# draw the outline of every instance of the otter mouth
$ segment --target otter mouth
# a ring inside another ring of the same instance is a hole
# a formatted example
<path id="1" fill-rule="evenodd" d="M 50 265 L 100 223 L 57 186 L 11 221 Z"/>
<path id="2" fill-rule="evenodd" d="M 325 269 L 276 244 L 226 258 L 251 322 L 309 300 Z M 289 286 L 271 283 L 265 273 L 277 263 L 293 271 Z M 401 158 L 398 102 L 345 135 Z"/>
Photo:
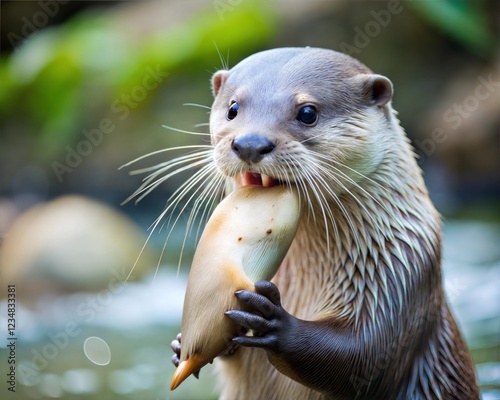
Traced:
<path id="1" fill-rule="evenodd" d="M 256 186 L 271 187 L 283 184 L 280 180 L 276 179 L 265 174 L 261 174 L 247 171 L 235 175 L 234 179 L 238 187 L 249 186 L 251 185 Z"/>

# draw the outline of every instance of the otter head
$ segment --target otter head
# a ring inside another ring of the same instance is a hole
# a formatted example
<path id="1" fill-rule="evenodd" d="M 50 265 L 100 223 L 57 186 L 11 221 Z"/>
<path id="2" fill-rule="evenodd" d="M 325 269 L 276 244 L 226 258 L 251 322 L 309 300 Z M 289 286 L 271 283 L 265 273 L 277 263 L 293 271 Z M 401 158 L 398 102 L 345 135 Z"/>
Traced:
<path id="1" fill-rule="evenodd" d="M 360 62 L 346 55 L 328 50 L 312 48 L 285 48 L 261 52 L 247 58 L 230 70 L 220 70 L 213 76 L 212 85 L 215 98 L 210 118 L 211 137 L 217 167 L 230 181 L 240 186 L 252 184 L 271 186 L 278 184 L 296 185 L 300 192 L 311 193 L 318 201 L 337 196 L 355 186 L 360 180 L 370 176 L 390 150 L 390 141 L 394 139 L 393 119 L 390 104 L 393 92 L 391 81 L 382 76 L 374 74 Z"/>

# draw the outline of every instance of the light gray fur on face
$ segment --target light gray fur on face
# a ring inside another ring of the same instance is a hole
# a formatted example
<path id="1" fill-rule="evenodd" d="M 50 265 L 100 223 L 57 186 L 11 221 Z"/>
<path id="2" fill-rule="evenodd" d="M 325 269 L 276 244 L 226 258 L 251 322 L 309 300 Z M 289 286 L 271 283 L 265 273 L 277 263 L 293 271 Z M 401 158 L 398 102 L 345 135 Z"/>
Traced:
<path id="1" fill-rule="evenodd" d="M 223 87 L 223 91 L 216 98 L 216 105 L 229 104 L 231 100 L 238 100 L 241 106 L 251 109 L 252 113 L 249 117 L 260 120 L 268 115 L 270 120 L 295 119 L 296 105 L 294 101 L 301 96 L 314 100 L 320 107 L 325 119 L 336 117 L 353 111 L 362 106 L 362 85 L 356 81 L 348 80 L 361 74 L 371 74 L 370 70 L 352 58 L 343 54 L 328 50 L 308 48 L 284 48 L 258 53 L 244 60 L 230 70 Z"/>
<path id="2" fill-rule="evenodd" d="M 404 142 L 404 135 L 393 117 L 390 102 L 392 95 L 392 85 L 387 78 L 374 74 L 360 62 L 346 55 L 329 50 L 313 48 L 286 48 L 260 52 L 244 60 L 229 71 L 220 71 L 214 76 L 213 83 L 215 98 L 210 121 L 212 139 L 219 168 L 229 177 L 248 167 L 231 150 L 231 143 L 238 136 L 253 133 L 265 136 L 276 145 L 275 151 L 257 165 L 249 166 L 252 171 L 269 175 L 284 181 L 296 181 L 301 178 L 299 170 L 289 171 L 286 166 L 310 165 L 327 162 L 337 169 L 333 174 L 341 174 L 344 178 L 341 184 L 333 178 L 328 184 L 338 194 L 344 191 L 364 175 L 370 175 L 395 146 L 390 141 Z M 313 126 L 306 126 L 295 119 L 303 105 L 315 105 L 319 114 L 318 122 Z M 227 109 L 235 101 L 239 104 L 238 116 L 229 122 L 226 118 Z"/>

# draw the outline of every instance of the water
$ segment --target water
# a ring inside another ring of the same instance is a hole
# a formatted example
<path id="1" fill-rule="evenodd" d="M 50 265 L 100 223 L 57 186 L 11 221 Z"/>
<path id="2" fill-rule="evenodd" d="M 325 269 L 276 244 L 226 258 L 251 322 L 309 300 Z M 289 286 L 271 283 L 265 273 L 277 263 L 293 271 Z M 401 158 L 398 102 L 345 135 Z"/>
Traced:
<path id="1" fill-rule="evenodd" d="M 147 400 L 172 399 L 217 399 L 210 365 L 204 368 L 197 382 L 192 376 L 173 393 L 169 391 L 169 383 L 174 369 L 170 361 L 172 354 L 170 343 L 180 329 L 183 296 L 187 278 L 182 272 L 178 277 L 175 267 L 162 267 L 154 280 L 151 275 L 139 283 L 129 283 L 116 292 L 80 293 L 40 299 L 36 307 L 31 309 L 17 302 L 16 315 L 17 320 L 16 363 L 16 398 L 25 399 L 143 399 Z M 480 222 L 448 221 L 444 230 L 445 243 L 443 268 L 446 292 L 452 308 L 471 348 L 483 390 L 483 400 L 500 399 L 500 247 L 500 225 Z M 7 373 L 9 350 L 5 340 L 0 351 L 2 374 Z M 7 327 L 5 301 L 1 306 L 0 328 Z M 2 379 L 0 389 L 3 394 L 7 391 L 7 381 Z"/>

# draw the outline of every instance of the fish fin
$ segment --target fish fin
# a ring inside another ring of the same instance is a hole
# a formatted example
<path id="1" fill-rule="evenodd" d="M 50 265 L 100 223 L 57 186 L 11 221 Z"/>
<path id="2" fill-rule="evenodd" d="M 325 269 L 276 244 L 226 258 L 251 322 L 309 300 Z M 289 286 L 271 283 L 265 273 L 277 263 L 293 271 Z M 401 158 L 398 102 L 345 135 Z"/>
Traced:
<path id="1" fill-rule="evenodd" d="M 211 360 L 207 360 L 199 355 L 193 354 L 187 359 L 179 363 L 179 364 L 173 375 L 170 386 L 170 390 L 174 390 L 190 375 L 195 372 L 199 370 Z"/>

